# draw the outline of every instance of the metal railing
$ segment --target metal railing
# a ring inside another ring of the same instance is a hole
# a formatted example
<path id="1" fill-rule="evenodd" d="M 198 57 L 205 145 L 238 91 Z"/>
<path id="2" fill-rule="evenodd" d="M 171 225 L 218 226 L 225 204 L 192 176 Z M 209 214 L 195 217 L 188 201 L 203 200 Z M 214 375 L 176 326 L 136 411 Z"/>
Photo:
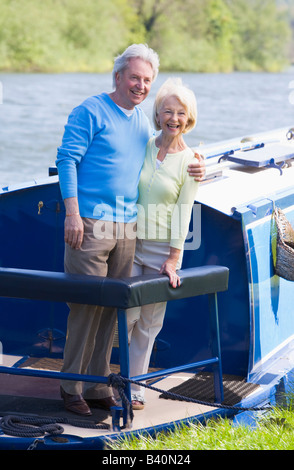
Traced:
<path id="1" fill-rule="evenodd" d="M 220 266 L 204 266 L 181 270 L 178 273 L 181 279 L 181 286 L 175 289 L 169 285 L 169 280 L 166 276 L 152 275 L 120 279 L 115 279 L 91 276 L 69 274 L 65 273 L 8 268 L 0 268 L 0 297 L 18 298 L 97 305 L 117 308 L 119 343 L 120 375 L 125 380 L 125 394 L 130 403 L 131 399 L 130 383 L 127 379 L 142 381 L 172 374 L 185 370 L 205 367 L 209 365 L 213 365 L 215 399 L 216 403 L 223 403 L 223 393 L 222 370 L 218 311 L 217 293 L 228 289 L 228 282 L 229 272 L 228 268 Z M 198 296 L 208 295 L 211 347 L 211 357 L 200 361 L 154 372 L 130 378 L 127 321 L 127 310 L 132 307 L 146 304 Z M 35 369 L 18 368 L 22 364 L 18 363 L 11 367 L 0 366 L 0 373 L 88 382 L 108 383 L 108 377 L 67 373 Z M 123 402 L 123 413 L 125 426 L 129 420 L 127 407 Z"/>

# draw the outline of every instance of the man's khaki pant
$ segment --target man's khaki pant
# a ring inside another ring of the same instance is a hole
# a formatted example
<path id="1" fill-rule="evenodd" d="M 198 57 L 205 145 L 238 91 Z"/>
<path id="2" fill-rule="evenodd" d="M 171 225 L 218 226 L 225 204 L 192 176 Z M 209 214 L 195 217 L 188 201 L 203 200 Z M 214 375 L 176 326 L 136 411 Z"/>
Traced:
<path id="1" fill-rule="evenodd" d="M 79 250 L 74 250 L 66 244 L 65 249 L 65 272 L 76 273 L 117 278 L 130 276 L 134 257 L 135 245 L 135 224 L 127 224 L 102 221 L 83 217 L 84 227 L 84 236 L 82 245 Z M 115 329 L 116 315 L 116 309 L 97 306 L 74 304 L 69 304 L 70 310 L 68 319 L 66 343 L 64 353 L 64 364 L 61 372 L 88 374 L 102 376 L 107 376 L 111 373 L 109 366 Z M 83 393 L 85 398 L 104 398 L 113 394 L 107 385 L 98 383 L 67 381 L 62 380 L 61 385 L 68 394 L 79 394 Z"/>

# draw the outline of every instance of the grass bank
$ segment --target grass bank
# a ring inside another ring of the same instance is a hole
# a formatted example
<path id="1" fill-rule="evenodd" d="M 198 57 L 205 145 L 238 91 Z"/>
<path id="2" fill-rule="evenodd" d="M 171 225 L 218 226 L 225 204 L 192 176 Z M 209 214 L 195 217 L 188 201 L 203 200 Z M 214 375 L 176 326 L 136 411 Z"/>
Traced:
<path id="1" fill-rule="evenodd" d="M 294 414 L 293 403 L 291 403 L 287 409 L 276 408 L 256 423 L 256 428 L 247 427 L 243 425 L 233 426 L 231 421 L 227 419 L 221 419 L 217 421 L 208 421 L 205 425 L 201 424 L 191 424 L 187 426 L 178 427 L 174 432 L 162 433 L 158 433 L 154 438 L 147 434 L 142 435 L 138 438 L 124 439 L 115 442 L 108 447 L 113 450 L 294 450 Z"/>

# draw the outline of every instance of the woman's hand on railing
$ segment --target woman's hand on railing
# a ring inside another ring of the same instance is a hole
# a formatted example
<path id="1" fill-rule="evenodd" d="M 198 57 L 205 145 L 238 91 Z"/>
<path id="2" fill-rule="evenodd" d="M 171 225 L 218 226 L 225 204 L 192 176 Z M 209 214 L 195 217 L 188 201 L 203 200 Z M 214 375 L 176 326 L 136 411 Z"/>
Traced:
<path id="1" fill-rule="evenodd" d="M 173 288 L 180 286 L 180 279 L 176 271 L 177 260 L 168 258 L 162 265 L 160 270 L 160 274 L 164 274 L 168 275 L 171 284 Z"/>

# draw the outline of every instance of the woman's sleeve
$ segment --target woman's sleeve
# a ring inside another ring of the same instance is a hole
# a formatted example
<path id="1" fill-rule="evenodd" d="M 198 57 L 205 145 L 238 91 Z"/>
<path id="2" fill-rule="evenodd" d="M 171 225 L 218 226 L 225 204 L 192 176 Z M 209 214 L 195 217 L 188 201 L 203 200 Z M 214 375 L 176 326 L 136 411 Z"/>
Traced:
<path id="1" fill-rule="evenodd" d="M 191 213 L 192 209 L 196 196 L 198 188 L 199 183 L 194 180 L 194 178 L 189 175 L 187 171 L 187 166 L 186 164 L 183 173 L 183 183 L 181 187 L 178 199 L 173 209 L 171 220 L 171 239 L 170 246 L 175 248 L 182 249 L 189 230 L 189 225 L 191 217 Z"/>

